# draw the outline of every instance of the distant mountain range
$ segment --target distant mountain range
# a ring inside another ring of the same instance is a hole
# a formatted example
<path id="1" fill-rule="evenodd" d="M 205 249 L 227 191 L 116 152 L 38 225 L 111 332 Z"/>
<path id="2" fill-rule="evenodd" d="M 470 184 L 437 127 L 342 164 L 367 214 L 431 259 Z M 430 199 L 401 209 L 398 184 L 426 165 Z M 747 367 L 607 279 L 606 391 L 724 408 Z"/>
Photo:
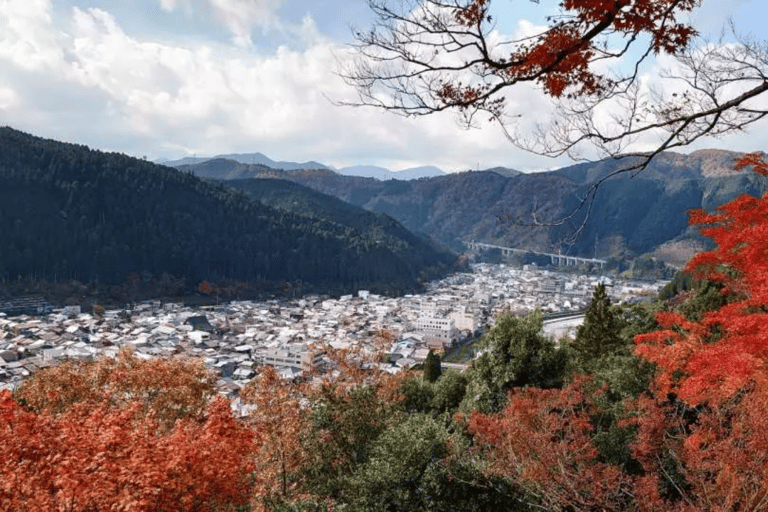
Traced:
<path id="1" fill-rule="evenodd" d="M 25 279 L 32 281 L 75 280 L 86 283 L 121 284 L 135 279 L 184 279 L 193 289 L 201 280 L 272 281 L 302 282 L 303 289 L 337 293 L 365 288 L 391 293 L 419 289 L 422 280 L 449 268 L 456 257 L 408 231 L 398 222 L 385 214 L 373 213 L 293 183 L 264 179 L 226 185 L 178 170 L 115 153 L 105 153 L 82 146 L 39 138 L 4 126 L 0 132 L 0 283 Z"/>
<path id="2" fill-rule="evenodd" d="M 446 175 L 444 171 L 434 166 L 428 166 L 409 168 L 398 171 L 392 171 L 382 167 L 361 165 L 346 167 L 338 169 L 313 161 L 301 163 L 272 160 L 261 153 L 246 153 L 242 154 L 219 155 L 212 157 L 189 157 L 177 160 L 160 160 L 155 163 L 177 168 L 188 165 L 202 165 L 214 160 L 230 160 L 245 165 L 264 166 L 277 170 L 289 171 L 304 170 L 330 170 L 342 175 L 374 178 L 380 180 L 396 179 L 401 180 L 409 180 Z"/>
<path id="3" fill-rule="evenodd" d="M 371 166 L 353 166 L 336 169 L 336 173 L 348 176 L 367 177 L 383 181 L 392 179 L 403 180 L 410 180 L 442 176 L 448 174 L 434 166 L 427 166 L 404 169 L 399 171 L 392 171 L 383 167 Z"/>
<path id="4" fill-rule="evenodd" d="M 702 150 L 689 154 L 663 153 L 639 174 L 623 173 L 607 180 L 596 191 L 593 201 L 587 200 L 579 211 L 580 202 L 588 197 L 595 182 L 627 164 L 626 159 L 577 164 L 553 171 L 527 174 L 505 168 L 457 173 L 408 181 L 386 181 L 356 176 L 345 176 L 328 169 L 284 171 L 263 166 L 238 167 L 238 163 L 222 160 L 180 167 L 188 172 L 221 180 L 249 177 L 268 177 L 292 181 L 371 211 L 387 213 L 413 232 L 426 233 L 455 250 L 463 250 L 463 241 L 474 240 L 542 251 L 586 256 L 631 258 L 646 254 L 658 255 L 678 264 L 687 256 L 667 257 L 662 249 L 673 242 L 690 250 L 701 247 L 702 238 L 688 227 L 687 210 L 701 207 L 711 210 L 743 193 L 762 194 L 766 188 L 765 179 L 749 171 L 735 172 L 731 169 L 739 153 L 720 150 Z"/>
<path id="5" fill-rule="evenodd" d="M 177 160 L 165 160 L 157 161 L 156 163 L 172 167 L 178 167 L 182 165 L 192 165 L 201 164 L 213 159 L 221 159 L 232 160 L 241 164 L 258 165 L 263 165 L 274 169 L 287 170 L 331 169 L 331 168 L 317 162 L 312 161 L 302 163 L 279 161 L 275 161 L 266 156 L 261 153 L 248 153 L 219 155 L 212 157 L 188 157 Z"/>

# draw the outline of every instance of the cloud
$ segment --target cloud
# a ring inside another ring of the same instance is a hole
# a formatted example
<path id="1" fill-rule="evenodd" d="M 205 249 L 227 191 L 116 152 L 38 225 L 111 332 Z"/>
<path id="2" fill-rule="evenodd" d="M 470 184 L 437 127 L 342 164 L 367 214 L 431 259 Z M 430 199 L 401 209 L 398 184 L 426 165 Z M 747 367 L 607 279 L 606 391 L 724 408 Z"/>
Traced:
<path id="1" fill-rule="evenodd" d="M 63 59 L 60 37 L 53 29 L 50 12 L 51 4 L 49 0 L 0 0 L 0 10 L 3 14 L 0 18 L 0 59 L 4 58 L 10 61 L 16 66 L 29 70 L 36 70 L 50 67 Z"/>
<path id="2" fill-rule="evenodd" d="M 0 98 L 5 123 L 36 134 L 150 158 L 260 151 L 278 160 L 318 160 L 332 165 L 375 164 L 396 168 L 432 164 L 450 170 L 505 165 L 518 168 L 543 167 L 532 158 L 514 151 L 496 127 L 467 131 L 456 126 L 450 113 L 408 120 L 373 109 L 336 107 L 327 99 L 346 100 L 353 94 L 333 71 L 338 60 L 349 58 L 346 48 L 322 36 L 310 16 L 291 29 L 291 37 L 300 44 L 268 52 L 211 43 L 179 46 L 175 43 L 136 37 L 128 33 L 111 13 L 100 9 L 72 9 L 71 16 L 57 24 L 51 21 L 51 3 L 38 0 L 21 0 L 1 5 L 13 8 L 14 18 L 0 22 Z M 536 105 L 531 96 L 522 93 L 514 99 L 516 105 Z M 35 9 L 20 9 L 25 4 Z"/>
<path id="3" fill-rule="evenodd" d="M 13 89 L 6 87 L 0 86 L 0 110 L 4 110 L 8 109 L 17 105 L 18 101 L 18 95 Z"/>
<path id="4" fill-rule="evenodd" d="M 213 12 L 228 28 L 234 36 L 235 43 L 241 46 L 250 46 L 252 42 L 250 37 L 253 27 L 257 25 L 266 28 L 276 24 L 278 20 L 277 16 L 283 5 L 284 0 L 208 0 L 209 5 Z"/>
<path id="5" fill-rule="evenodd" d="M 284 0 L 205 0 L 205 8 L 232 33 L 235 44 L 241 47 L 248 47 L 252 46 L 251 34 L 254 28 L 258 26 L 265 30 L 271 27 L 279 25 L 278 15 L 284 4 Z M 189 13 L 192 8 L 191 0 L 159 0 L 161 8 L 169 13 L 180 7 L 185 9 Z"/>
<path id="6" fill-rule="evenodd" d="M 189 0 L 160 0 L 160 4 L 162 9 L 169 12 L 173 11 L 179 6 L 183 7 L 188 8 L 190 7 Z"/>

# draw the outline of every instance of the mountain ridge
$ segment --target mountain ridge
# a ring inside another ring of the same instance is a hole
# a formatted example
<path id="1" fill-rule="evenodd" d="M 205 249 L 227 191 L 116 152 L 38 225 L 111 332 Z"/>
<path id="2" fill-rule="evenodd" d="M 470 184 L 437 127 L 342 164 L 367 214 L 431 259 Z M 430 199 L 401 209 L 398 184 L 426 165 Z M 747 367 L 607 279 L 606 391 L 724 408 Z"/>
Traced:
<path id="1" fill-rule="evenodd" d="M 695 151 L 689 155 L 677 153 L 660 153 L 641 173 L 625 172 L 609 178 L 598 187 L 593 203 L 588 198 L 596 181 L 615 172 L 633 161 L 626 159 L 608 159 L 596 162 L 578 163 L 555 170 L 536 173 L 523 173 L 506 168 L 456 173 L 410 181 L 380 181 L 375 179 L 340 175 L 329 170 L 297 171 L 285 172 L 254 168 L 252 173 L 292 181 L 372 211 L 387 213 L 400 221 L 414 233 L 428 233 L 440 242 L 458 251 L 463 249 L 462 241 L 475 240 L 549 252 L 588 256 L 630 258 L 653 253 L 667 242 L 684 239 L 702 240 L 698 234 L 688 228 L 687 211 L 701 207 L 711 210 L 743 193 L 761 194 L 766 189 L 764 180 L 747 170 L 736 172 L 732 168 L 741 153 L 715 149 Z"/>
<path id="2" fill-rule="evenodd" d="M 132 274 L 185 278 L 190 283 L 206 280 L 262 280 L 301 282 L 310 290 L 354 291 L 361 287 L 397 293 L 418 289 L 425 274 L 446 269 L 455 257 L 432 246 L 406 230 L 394 219 L 344 205 L 337 214 L 334 197 L 324 202 L 327 209 L 322 215 L 278 208 L 216 181 L 206 180 L 181 171 L 117 153 L 105 153 L 82 146 L 37 137 L 3 126 L 0 131 L 0 231 L 5 236 L 0 251 L 0 282 L 23 277 L 32 281 L 72 279 L 77 281 L 121 284 Z M 307 190 L 308 203 L 320 201 L 318 192 Z M 345 224 L 343 218 L 365 218 L 367 223 Z"/>

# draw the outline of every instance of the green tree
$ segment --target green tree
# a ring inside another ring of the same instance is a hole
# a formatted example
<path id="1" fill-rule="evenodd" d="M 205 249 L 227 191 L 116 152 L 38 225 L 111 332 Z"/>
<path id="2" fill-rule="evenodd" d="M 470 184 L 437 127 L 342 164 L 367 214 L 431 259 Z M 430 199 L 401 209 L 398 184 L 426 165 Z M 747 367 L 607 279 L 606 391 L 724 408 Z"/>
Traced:
<path id="1" fill-rule="evenodd" d="M 433 396 L 432 401 L 433 409 L 439 412 L 447 412 L 451 413 L 455 412 L 465 395 L 467 384 L 467 380 L 462 374 L 455 370 L 448 368 L 433 385 Z"/>
<path id="2" fill-rule="evenodd" d="M 530 510 L 521 504 L 521 490 L 498 478 L 490 478 L 482 474 L 476 460 L 472 460 L 467 440 L 453 432 L 455 425 L 440 418 L 427 414 L 410 414 L 384 432 L 372 443 L 371 456 L 348 480 L 342 498 L 338 504 L 338 510 L 369 512 L 407 512 L 420 510 L 453 512 L 494 510 L 517 511 Z"/>
<path id="3" fill-rule="evenodd" d="M 423 372 L 424 380 L 431 383 L 437 381 L 441 374 L 441 359 L 431 348 L 424 363 Z"/>
<path id="4" fill-rule="evenodd" d="M 508 391 L 515 387 L 534 386 L 545 388 L 561 387 L 568 362 L 566 351 L 557 347 L 554 341 L 543 334 L 543 320 L 541 312 L 537 310 L 521 318 L 507 310 L 497 317 L 496 324 L 478 344 L 478 355 L 471 366 L 465 373 L 468 382 L 465 396 L 460 406 L 461 410 L 467 412 L 475 410 L 485 413 L 499 412 L 506 404 Z"/>
<path id="5" fill-rule="evenodd" d="M 575 339 L 572 344 L 580 369 L 587 371 L 592 370 L 599 359 L 616 351 L 623 344 L 619 334 L 620 327 L 618 323 L 604 284 L 600 283 L 594 289 L 591 303 L 586 312 L 583 324 L 578 329 Z"/>

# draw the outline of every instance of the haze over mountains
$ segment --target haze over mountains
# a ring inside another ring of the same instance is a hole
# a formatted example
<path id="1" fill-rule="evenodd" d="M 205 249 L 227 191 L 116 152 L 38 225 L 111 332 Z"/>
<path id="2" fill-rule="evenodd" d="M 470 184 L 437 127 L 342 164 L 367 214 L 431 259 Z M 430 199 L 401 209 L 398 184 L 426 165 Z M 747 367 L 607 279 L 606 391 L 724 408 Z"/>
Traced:
<path id="1" fill-rule="evenodd" d="M 177 160 L 160 160 L 155 163 L 175 167 L 186 165 L 200 165 L 213 160 L 225 159 L 248 165 L 261 165 L 274 169 L 288 171 L 321 169 L 334 171 L 341 175 L 367 177 L 383 180 L 396 179 L 407 180 L 446 175 L 444 171 L 434 166 L 426 166 L 403 169 L 398 171 L 392 171 L 383 167 L 364 165 L 358 165 L 340 168 L 329 166 L 313 161 L 300 163 L 284 161 L 275 161 L 259 152 L 251 153 L 218 155 L 213 157 L 188 157 Z"/>

